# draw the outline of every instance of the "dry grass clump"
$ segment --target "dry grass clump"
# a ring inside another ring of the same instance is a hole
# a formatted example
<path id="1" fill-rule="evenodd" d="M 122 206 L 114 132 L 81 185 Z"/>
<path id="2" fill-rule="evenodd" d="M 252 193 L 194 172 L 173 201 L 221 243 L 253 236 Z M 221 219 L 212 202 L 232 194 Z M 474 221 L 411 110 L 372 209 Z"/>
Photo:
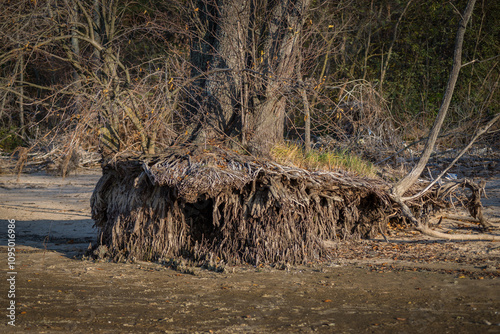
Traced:
<path id="1" fill-rule="evenodd" d="M 337 171 L 341 170 L 350 172 L 360 176 L 371 177 L 375 177 L 376 173 L 376 169 L 371 162 L 365 160 L 345 150 L 326 151 L 312 150 L 306 154 L 304 149 L 296 144 L 286 143 L 281 143 L 272 148 L 271 154 L 274 160 L 281 164 L 290 165 L 313 171 L 321 170 L 330 171 Z"/>

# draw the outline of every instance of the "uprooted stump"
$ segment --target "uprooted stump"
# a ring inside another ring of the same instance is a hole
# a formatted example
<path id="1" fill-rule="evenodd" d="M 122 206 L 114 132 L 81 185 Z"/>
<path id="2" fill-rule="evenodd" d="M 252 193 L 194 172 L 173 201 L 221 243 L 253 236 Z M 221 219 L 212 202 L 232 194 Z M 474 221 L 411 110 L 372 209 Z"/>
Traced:
<path id="1" fill-rule="evenodd" d="M 133 259 L 156 260 L 174 257 L 186 257 L 201 263 L 216 261 L 233 264 L 242 263 L 301 263 L 329 257 L 323 241 L 355 236 L 370 237 L 385 229 L 387 224 L 384 208 L 391 206 L 383 181 L 350 176 L 339 172 L 312 172 L 302 169 L 284 166 L 214 147 L 207 148 L 185 147 L 168 149 L 163 155 L 120 158 L 103 164 L 103 175 L 96 187 L 91 199 L 92 215 L 100 232 L 100 243 L 115 260 Z"/>

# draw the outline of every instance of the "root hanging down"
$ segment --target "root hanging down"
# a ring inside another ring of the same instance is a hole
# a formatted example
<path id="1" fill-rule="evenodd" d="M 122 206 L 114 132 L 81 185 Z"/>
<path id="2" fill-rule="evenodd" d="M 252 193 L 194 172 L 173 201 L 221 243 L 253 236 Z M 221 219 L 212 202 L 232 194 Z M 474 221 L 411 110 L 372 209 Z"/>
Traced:
<path id="1" fill-rule="evenodd" d="M 390 207 L 382 181 L 352 177 L 345 174 L 329 172 L 312 172 L 302 169 L 289 167 L 212 147 L 206 150 L 199 148 L 183 148 L 171 149 L 161 156 L 120 159 L 106 164 L 103 169 L 103 176 L 97 185 L 91 200 L 93 217 L 101 235 L 101 242 L 117 260 L 132 257 L 145 260 L 182 256 L 189 257 L 201 262 L 216 258 L 228 263 L 299 263 L 321 259 L 330 255 L 322 241 L 355 236 L 372 237 L 386 227 L 384 209 Z"/>
<path id="2" fill-rule="evenodd" d="M 185 257 L 200 263 L 221 262 L 231 264 L 248 263 L 256 265 L 260 263 L 294 264 L 327 259 L 332 255 L 324 241 L 357 237 L 370 238 L 386 230 L 389 219 L 402 219 L 409 216 L 406 210 L 413 216 L 410 206 L 394 198 L 389 192 L 390 186 L 381 180 L 359 177 L 340 172 L 313 172 L 298 168 L 280 165 L 270 161 L 242 155 L 215 147 L 184 146 L 170 148 L 161 155 L 119 158 L 103 163 L 103 175 L 97 185 L 91 198 L 92 216 L 100 232 L 97 254 L 110 256 L 115 260 L 158 260 L 179 257 Z"/>

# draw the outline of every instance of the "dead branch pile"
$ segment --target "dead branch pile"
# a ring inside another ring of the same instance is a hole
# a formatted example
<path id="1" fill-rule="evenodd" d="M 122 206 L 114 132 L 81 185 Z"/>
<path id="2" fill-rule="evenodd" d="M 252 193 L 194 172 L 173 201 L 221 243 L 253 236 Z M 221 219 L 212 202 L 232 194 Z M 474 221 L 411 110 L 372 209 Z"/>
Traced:
<path id="1" fill-rule="evenodd" d="M 91 198 L 92 214 L 100 231 L 100 251 L 104 250 L 117 261 L 128 259 L 157 260 L 180 256 L 192 258 L 199 263 L 219 262 L 230 263 L 301 263 L 328 257 L 328 251 L 322 241 L 356 236 L 367 237 L 374 236 L 387 226 L 386 211 L 392 205 L 387 192 L 388 186 L 381 181 L 334 172 L 312 172 L 246 156 L 218 148 L 177 147 L 168 149 L 163 155 L 119 158 L 103 164 L 103 176 L 97 185 Z"/>
<path id="2" fill-rule="evenodd" d="M 0 173 L 14 173 L 19 174 L 23 172 L 30 173 L 44 171 L 52 175 L 65 176 L 79 168 L 93 167 L 98 165 L 101 158 L 99 153 L 88 150 L 84 150 L 80 147 L 74 148 L 55 147 L 45 148 L 31 147 L 33 148 L 18 147 L 12 154 L 8 155 L 0 153 Z"/>

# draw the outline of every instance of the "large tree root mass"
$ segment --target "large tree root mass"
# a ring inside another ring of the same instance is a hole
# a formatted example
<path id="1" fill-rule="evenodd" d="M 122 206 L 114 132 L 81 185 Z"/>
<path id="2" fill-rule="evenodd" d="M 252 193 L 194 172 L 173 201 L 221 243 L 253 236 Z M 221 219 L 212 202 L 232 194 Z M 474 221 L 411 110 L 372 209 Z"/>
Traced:
<path id="1" fill-rule="evenodd" d="M 309 171 L 243 155 L 215 147 L 187 147 L 172 148 L 160 155 L 117 158 L 103 164 L 103 175 L 97 185 L 91 198 L 92 214 L 100 231 L 99 243 L 94 253 L 100 256 L 107 255 L 118 261 L 129 259 L 158 260 L 179 257 L 189 258 L 199 263 L 271 263 L 280 264 L 324 260 L 330 256 L 325 240 L 359 237 L 368 238 L 384 232 L 390 220 L 410 219 L 417 214 L 419 224 L 429 213 L 443 207 L 444 201 L 435 196 L 423 196 L 417 201 L 402 203 L 390 193 L 390 185 L 380 180 L 358 177 L 342 172 Z"/>

